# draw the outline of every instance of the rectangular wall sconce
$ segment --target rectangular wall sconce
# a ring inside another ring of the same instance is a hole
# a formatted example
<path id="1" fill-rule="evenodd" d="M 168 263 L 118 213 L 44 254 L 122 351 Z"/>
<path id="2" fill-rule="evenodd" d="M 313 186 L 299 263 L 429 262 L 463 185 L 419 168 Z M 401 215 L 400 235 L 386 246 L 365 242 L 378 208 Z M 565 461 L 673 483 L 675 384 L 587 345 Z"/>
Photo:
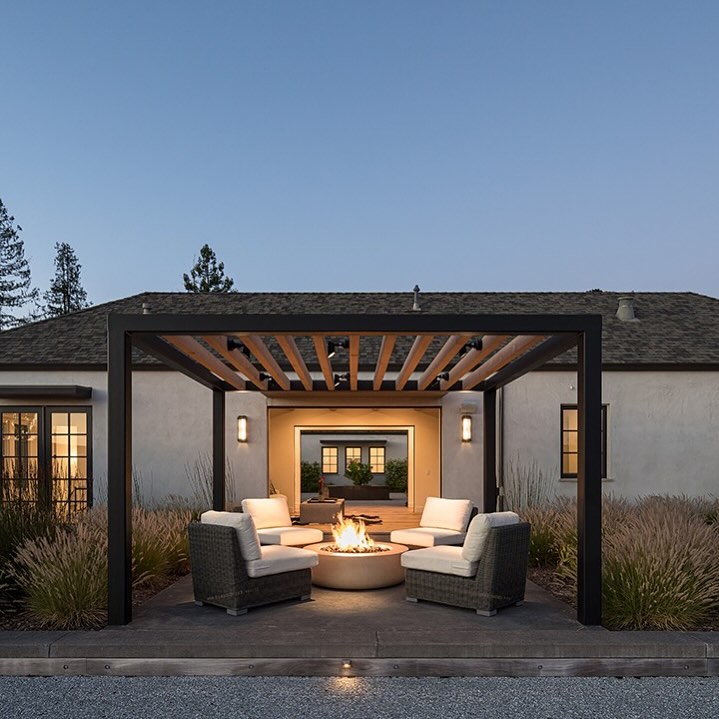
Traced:
<path id="1" fill-rule="evenodd" d="M 237 438 L 238 442 L 245 443 L 247 442 L 248 430 L 248 418 L 245 416 L 238 416 L 237 421 Z"/>
<path id="2" fill-rule="evenodd" d="M 472 438 L 472 419 L 471 415 L 465 415 L 467 414 L 461 416 L 461 442 L 470 442 Z"/>

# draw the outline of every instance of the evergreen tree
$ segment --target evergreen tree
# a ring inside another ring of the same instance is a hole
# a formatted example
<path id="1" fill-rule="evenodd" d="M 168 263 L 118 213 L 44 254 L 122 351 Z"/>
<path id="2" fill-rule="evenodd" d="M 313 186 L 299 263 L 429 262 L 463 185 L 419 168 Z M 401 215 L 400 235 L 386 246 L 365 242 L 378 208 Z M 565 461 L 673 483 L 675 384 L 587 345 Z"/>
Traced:
<path id="1" fill-rule="evenodd" d="M 19 234 L 22 230 L 21 226 L 15 224 L 15 218 L 9 214 L 1 199 L 0 201 L 0 330 L 19 325 L 37 318 L 37 314 L 31 311 L 27 316 L 16 316 L 13 311 L 24 307 L 30 303 L 37 303 L 39 293 L 37 289 L 31 287 L 31 274 L 29 265 L 24 253 L 24 243 Z"/>
<path id="2" fill-rule="evenodd" d="M 215 253 L 206 243 L 200 250 L 200 254 L 189 274 L 183 274 L 184 285 L 187 292 L 198 293 L 224 293 L 231 292 L 234 284 L 234 280 L 224 275 L 224 263 L 218 262 Z"/>
<path id="3" fill-rule="evenodd" d="M 80 310 L 89 306 L 86 292 L 80 282 L 80 274 L 81 266 L 73 249 L 68 243 L 55 243 L 56 252 L 55 263 L 55 275 L 51 283 L 50 288 L 43 296 L 46 303 L 46 316 L 53 317 L 63 315 Z"/>

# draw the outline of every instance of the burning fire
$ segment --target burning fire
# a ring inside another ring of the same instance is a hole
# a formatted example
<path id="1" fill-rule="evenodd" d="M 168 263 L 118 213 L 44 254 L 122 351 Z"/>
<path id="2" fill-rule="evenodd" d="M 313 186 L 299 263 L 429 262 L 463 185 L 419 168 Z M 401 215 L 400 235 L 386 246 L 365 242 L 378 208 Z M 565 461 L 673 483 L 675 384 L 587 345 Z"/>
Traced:
<path id="1" fill-rule="evenodd" d="M 343 519 L 337 524 L 333 525 L 332 530 L 334 540 L 334 544 L 324 547 L 325 551 L 332 552 L 355 553 L 374 553 L 388 550 L 385 547 L 376 545 L 370 536 L 367 533 L 363 520 Z"/>

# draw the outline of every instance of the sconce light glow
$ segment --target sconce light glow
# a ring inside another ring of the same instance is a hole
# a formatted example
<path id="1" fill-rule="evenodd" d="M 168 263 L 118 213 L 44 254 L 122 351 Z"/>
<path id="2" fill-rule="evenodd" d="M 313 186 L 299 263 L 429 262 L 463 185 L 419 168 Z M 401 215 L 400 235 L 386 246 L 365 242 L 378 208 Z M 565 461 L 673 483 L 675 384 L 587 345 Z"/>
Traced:
<path id="1" fill-rule="evenodd" d="M 245 416 L 238 416 L 237 421 L 237 438 L 238 442 L 245 443 L 247 442 L 248 432 L 248 418 Z"/>
<path id="2" fill-rule="evenodd" d="M 470 442 L 472 438 L 472 420 L 471 415 L 462 415 L 461 420 L 461 438 L 462 442 Z"/>

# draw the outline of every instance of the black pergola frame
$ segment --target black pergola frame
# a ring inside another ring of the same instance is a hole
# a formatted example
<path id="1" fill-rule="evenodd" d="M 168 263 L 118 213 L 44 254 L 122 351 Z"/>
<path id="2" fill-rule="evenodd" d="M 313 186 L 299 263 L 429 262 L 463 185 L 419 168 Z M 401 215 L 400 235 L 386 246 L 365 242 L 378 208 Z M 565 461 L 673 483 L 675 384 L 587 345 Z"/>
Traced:
<path id="1" fill-rule="evenodd" d="M 159 338 L 171 335 L 224 335 L 236 333 L 307 335 L 311 334 L 420 335 L 468 332 L 479 334 L 542 335 L 550 338 L 478 385 L 474 390 L 484 392 L 483 434 L 484 440 L 484 511 L 495 511 L 497 495 L 496 478 L 496 390 L 539 367 L 576 344 L 577 350 L 578 464 L 577 489 L 577 618 L 584 626 L 601 624 L 601 349 L 602 315 L 531 315 L 415 314 L 332 314 L 196 315 L 180 314 L 136 315 L 108 314 L 108 624 L 125 625 L 132 620 L 132 349 L 134 345 L 212 390 L 213 509 L 224 509 L 225 477 L 225 393 L 235 389 Z"/>

